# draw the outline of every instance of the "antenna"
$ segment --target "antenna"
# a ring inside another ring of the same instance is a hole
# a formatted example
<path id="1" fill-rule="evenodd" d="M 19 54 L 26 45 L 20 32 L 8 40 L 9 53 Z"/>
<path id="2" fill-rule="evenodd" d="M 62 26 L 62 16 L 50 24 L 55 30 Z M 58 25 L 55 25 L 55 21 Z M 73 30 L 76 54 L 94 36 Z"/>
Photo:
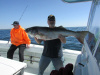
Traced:
<path id="1" fill-rule="evenodd" d="M 22 14 L 20 18 L 19 17 L 19 22 L 23 16 L 23 15 L 25 12 L 28 6 L 29 5 L 27 5 Z"/>

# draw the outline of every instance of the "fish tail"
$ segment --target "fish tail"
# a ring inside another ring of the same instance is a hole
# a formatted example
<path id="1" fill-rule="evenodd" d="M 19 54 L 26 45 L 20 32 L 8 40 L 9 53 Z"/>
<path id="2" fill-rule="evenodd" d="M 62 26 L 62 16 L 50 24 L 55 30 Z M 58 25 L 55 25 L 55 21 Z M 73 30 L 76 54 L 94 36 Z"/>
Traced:
<path id="1" fill-rule="evenodd" d="M 78 31 L 77 34 L 76 38 L 77 38 L 80 43 L 84 44 L 84 39 L 86 35 L 88 32 L 89 31 Z"/>

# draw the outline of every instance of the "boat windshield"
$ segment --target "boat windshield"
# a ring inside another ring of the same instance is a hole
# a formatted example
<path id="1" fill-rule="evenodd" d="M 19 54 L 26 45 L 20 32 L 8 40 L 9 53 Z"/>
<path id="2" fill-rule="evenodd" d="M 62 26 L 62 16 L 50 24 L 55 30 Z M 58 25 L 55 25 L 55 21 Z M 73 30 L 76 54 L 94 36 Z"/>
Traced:
<path id="1" fill-rule="evenodd" d="M 85 38 L 87 42 L 88 46 L 89 47 L 91 52 L 96 59 L 97 60 L 97 64 L 98 64 L 100 70 L 100 20 L 99 22 L 100 18 L 100 13 L 99 15 L 100 11 L 100 0 L 98 0 L 94 2 L 93 1 L 90 13 L 88 23 L 88 24 L 87 28 L 88 26 L 87 30 L 88 29 L 90 33 L 89 32 Z"/>

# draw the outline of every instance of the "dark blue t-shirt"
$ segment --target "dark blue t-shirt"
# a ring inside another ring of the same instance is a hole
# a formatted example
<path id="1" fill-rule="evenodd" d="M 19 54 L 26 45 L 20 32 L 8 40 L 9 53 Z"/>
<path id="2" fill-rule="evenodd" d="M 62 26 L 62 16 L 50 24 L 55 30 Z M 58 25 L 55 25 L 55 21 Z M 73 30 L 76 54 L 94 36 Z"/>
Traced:
<path id="1" fill-rule="evenodd" d="M 42 55 L 45 56 L 49 57 L 54 58 L 62 57 L 63 53 L 62 52 L 62 45 L 60 39 L 53 39 L 55 40 L 50 40 L 44 41 L 44 47 Z"/>

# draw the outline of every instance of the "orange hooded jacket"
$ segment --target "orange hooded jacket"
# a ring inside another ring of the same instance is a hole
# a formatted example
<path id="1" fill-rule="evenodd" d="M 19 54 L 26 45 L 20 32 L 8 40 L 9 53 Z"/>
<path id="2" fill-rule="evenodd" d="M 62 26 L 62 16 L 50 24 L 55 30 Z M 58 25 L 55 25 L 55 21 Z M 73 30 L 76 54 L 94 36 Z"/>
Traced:
<path id="1" fill-rule="evenodd" d="M 30 44 L 31 42 L 26 32 L 24 31 L 26 30 L 19 25 L 19 29 L 12 28 L 10 33 L 11 37 L 11 43 L 17 46 L 23 44 Z"/>

